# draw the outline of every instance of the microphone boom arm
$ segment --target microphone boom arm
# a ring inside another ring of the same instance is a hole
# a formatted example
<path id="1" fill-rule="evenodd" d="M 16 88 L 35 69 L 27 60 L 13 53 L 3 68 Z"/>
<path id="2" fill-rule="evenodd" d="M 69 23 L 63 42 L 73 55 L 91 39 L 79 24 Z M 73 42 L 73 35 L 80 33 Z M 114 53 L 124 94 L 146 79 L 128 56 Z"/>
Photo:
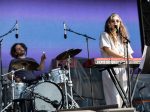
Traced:
<path id="1" fill-rule="evenodd" d="M 74 33 L 78 35 L 80 35 L 87 38 L 92 40 L 96 40 L 96 39 L 86 35 L 87 34 L 82 34 L 74 31 L 70 29 L 66 29 L 66 31 L 68 31 Z"/>
<path id="2" fill-rule="evenodd" d="M 90 59 L 89 56 L 89 50 L 88 39 L 95 40 L 96 40 L 96 39 L 86 35 L 87 34 L 82 34 L 74 31 L 70 29 L 66 29 L 66 31 L 68 31 L 74 33 L 78 35 L 80 35 L 86 38 L 87 47 L 88 59 Z"/>
<path id="3" fill-rule="evenodd" d="M 16 30 L 15 25 L 16 27 L 17 22 L 17 20 L 15 24 L 7 33 L 6 33 L 0 36 L 0 38 L 2 38 Z"/>

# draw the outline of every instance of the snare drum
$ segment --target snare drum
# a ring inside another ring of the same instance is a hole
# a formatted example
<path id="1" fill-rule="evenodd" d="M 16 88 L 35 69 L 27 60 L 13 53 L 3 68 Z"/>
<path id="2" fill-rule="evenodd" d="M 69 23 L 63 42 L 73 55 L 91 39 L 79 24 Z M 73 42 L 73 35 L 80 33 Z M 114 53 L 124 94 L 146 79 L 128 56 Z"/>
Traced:
<path id="1" fill-rule="evenodd" d="M 7 91 L 4 92 L 8 92 L 4 94 L 6 95 L 8 94 L 10 95 L 6 97 L 9 97 L 11 99 L 20 99 L 21 97 L 22 92 L 25 90 L 27 86 L 26 83 L 21 82 L 17 83 L 11 83 L 7 84 Z"/>
<path id="2" fill-rule="evenodd" d="M 34 96 L 35 108 L 38 111 L 55 111 L 62 108 L 64 101 L 62 90 L 60 88 L 57 84 L 47 81 L 43 82 L 40 82 L 33 87 L 32 87 L 33 92 L 32 92 Z"/>
<path id="3" fill-rule="evenodd" d="M 66 75 L 68 72 L 66 70 L 62 70 L 59 68 L 55 68 L 57 69 L 52 69 L 51 72 L 51 81 L 55 82 L 56 84 L 63 83 L 67 80 L 68 80 L 68 79 Z"/>
<path id="4" fill-rule="evenodd" d="M 25 83 L 19 82 L 21 83 L 15 83 L 14 90 L 14 99 L 19 99 L 21 95 L 21 94 L 26 88 L 27 87 Z"/>

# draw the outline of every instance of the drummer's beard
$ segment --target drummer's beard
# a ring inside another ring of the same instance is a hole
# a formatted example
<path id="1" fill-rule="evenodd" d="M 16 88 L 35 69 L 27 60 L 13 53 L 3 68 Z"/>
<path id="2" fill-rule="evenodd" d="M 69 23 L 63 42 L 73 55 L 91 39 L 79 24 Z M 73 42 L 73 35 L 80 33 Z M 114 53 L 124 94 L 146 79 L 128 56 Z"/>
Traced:
<path id="1" fill-rule="evenodd" d="M 24 50 L 22 50 L 18 55 L 17 53 L 17 57 L 20 58 L 25 57 L 25 53 L 26 54 Z"/>

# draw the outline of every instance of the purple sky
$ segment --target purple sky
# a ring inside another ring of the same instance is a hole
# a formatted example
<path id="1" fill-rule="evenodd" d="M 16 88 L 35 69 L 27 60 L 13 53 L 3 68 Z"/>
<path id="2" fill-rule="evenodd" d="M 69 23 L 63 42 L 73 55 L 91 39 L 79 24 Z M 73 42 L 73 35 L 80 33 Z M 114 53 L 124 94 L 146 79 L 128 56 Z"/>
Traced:
<path id="1" fill-rule="evenodd" d="M 9 53 L 10 51 L 10 47 L 16 42 L 23 42 L 27 44 L 29 51 L 28 55 L 38 60 L 39 60 L 42 52 L 45 51 L 47 55 L 47 61 L 46 63 L 48 68 L 52 59 L 54 58 L 59 54 L 69 49 L 74 48 L 78 48 L 83 49 L 81 53 L 76 56 L 81 57 L 87 58 L 87 51 L 85 38 L 81 36 L 68 32 L 67 33 L 68 38 L 66 39 L 63 38 L 64 33 L 63 26 L 63 22 L 66 22 L 68 28 L 70 28 L 75 31 L 79 33 L 85 34 L 92 37 L 96 39 L 96 41 L 89 40 L 90 58 L 100 57 L 99 46 L 99 35 L 103 30 L 105 21 L 110 14 L 115 12 L 119 14 L 122 18 L 124 22 L 128 29 L 130 35 L 131 41 L 131 46 L 135 52 L 134 57 L 140 57 L 142 52 L 138 49 L 141 49 L 140 40 L 139 22 L 137 9 L 137 5 L 136 0 L 0 0 L 0 35 L 1 35 L 9 31 L 14 24 L 16 20 L 18 20 L 19 26 L 19 34 L 20 38 L 15 40 L 14 35 L 15 32 L 10 34 L 4 39 L 3 44 L 2 51 L 4 66 L 7 67 L 11 58 Z"/>

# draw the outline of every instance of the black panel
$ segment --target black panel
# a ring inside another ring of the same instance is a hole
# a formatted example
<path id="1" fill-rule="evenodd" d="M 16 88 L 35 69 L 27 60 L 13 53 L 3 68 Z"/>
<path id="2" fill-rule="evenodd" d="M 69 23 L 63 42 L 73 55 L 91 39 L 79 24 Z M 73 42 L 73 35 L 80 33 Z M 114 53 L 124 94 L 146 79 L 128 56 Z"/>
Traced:
<path id="1" fill-rule="evenodd" d="M 140 18 L 140 27 L 141 35 L 142 45 L 142 49 L 143 49 L 145 44 L 148 46 L 150 46 L 150 1 L 148 0 L 138 0 L 139 15 L 140 16 L 139 20 Z"/>

